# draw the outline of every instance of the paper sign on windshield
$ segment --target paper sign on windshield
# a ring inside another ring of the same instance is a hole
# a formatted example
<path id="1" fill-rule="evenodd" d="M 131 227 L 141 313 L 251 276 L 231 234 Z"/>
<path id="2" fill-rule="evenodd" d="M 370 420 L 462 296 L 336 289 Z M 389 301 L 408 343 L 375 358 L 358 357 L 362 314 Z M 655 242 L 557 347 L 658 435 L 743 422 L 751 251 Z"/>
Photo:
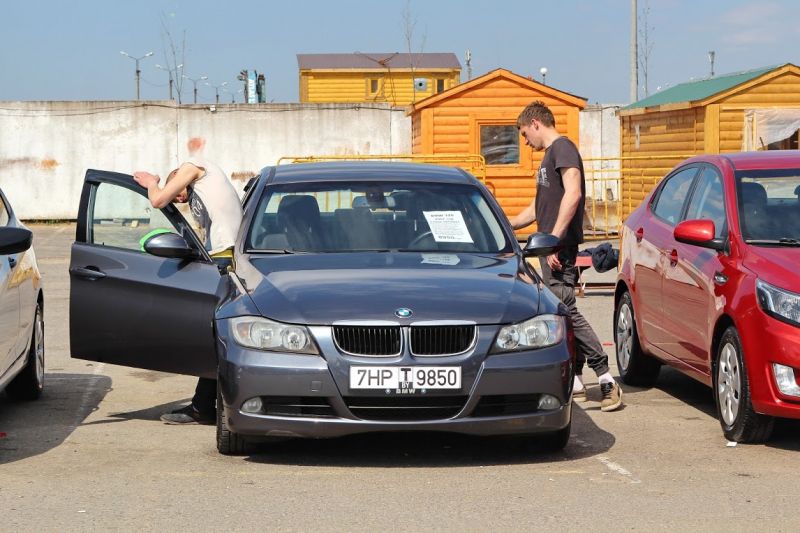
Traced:
<path id="1" fill-rule="evenodd" d="M 423 213 L 431 230 L 433 237 L 436 242 L 474 243 L 460 211 L 424 211 Z"/>

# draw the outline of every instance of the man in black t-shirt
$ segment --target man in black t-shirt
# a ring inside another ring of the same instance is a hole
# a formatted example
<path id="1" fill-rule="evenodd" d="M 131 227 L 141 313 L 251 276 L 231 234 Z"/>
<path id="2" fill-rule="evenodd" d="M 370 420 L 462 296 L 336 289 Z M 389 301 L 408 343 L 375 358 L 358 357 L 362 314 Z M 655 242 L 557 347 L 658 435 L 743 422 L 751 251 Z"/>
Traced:
<path id="1" fill-rule="evenodd" d="M 597 374 L 602 394 L 601 411 L 612 411 L 622 407 L 622 390 L 609 372 L 608 359 L 597 336 L 585 318 L 577 309 L 574 289 L 578 278 L 578 271 L 575 264 L 579 246 L 583 241 L 583 222 L 585 191 L 585 179 L 582 159 L 574 143 L 557 132 L 553 115 L 544 103 L 536 101 L 527 106 L 518 117 L 517 127 L 529 146 L 536 150 L 546 150 L 537 174 L 537 186 L 535 200 L 510 221 L 514 229 L 520 229 L 537 221 L 539 231 L 553 234 L 560 239 L 563 247 L 560 252 L 540 259 L 542 276 L 552 291 L 570 310 L 577 346 L 576 376 L 574 381 L 573 394 L 576 399 L 586 400 L 586 391 L 581 378 L 583 366 L 586 362 Z"/>

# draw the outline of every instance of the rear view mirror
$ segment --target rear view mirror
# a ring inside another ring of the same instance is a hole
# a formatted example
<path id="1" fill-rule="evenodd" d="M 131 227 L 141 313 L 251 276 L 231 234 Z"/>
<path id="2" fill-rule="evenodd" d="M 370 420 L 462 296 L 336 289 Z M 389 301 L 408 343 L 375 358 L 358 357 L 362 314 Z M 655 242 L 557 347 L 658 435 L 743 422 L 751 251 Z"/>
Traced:
<path id="1" fill-rule="evenodd" d="M 523 255 L 526 257 L 540 257 L 550 255 L 559 251 L 562 247 L 558 238 L 554 235 L 548 233 L 536 232 L 530 236 L 523 250 Z"/>
<path id="2" fill-rule="evenodd" d="M 187 242 L 183 237 L 177 234 L 169 232 L 157 234 L 147 239 L 143 246 L 146 252 L 159 257 L 185 259 L 197 257 L 197 253 Z"/>
<path id="3" fill-rule="evenodd" d="M 713 221 L 706 219 L 699 219 L 695 220 L 686 220 L 678 224 L 673 231 L 673 235 L 676 241 L 683 243 L 720 251 L 725 249 L 725 239 L 715 238 L 716 229 Z"/>
<path id="4" fill-rule="evenodd" d="M 0 254 L 6 255 L 19 253 L 28 250 L 32 244 L 32 232 L 24 228 L 2 227 L 0 230 Z"/>

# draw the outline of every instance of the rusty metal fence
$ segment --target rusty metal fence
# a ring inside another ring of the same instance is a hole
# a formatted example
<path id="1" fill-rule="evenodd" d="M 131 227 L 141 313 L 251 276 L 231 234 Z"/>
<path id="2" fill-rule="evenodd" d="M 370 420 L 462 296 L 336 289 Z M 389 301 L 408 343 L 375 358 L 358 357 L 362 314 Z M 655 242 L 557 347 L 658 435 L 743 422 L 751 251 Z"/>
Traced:
<path id="1" fill-rule="evenodd" d="M 584 158 L 584 167 L 586 179 L 585 226 L 585 240 L 604 240 L 617 238 L 623 221 L 641 203 L 660 180 L 679 162 L 695 154 L 666 154 L 657 156 L 635 156 L 611 158 Z"/>

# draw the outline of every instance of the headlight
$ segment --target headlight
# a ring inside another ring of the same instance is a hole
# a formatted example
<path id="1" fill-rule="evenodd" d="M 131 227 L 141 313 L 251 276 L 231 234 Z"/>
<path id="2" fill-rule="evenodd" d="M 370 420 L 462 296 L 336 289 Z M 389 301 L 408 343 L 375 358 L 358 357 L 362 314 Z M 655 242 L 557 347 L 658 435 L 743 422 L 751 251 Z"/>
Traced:
<path id="1" fill-rule="evenodd" d="M 757 280 L 756 285 L 758 302 L 763 310 L 768 314 L 778 319 L 795 325 L 800 326 L 800 295 L 773 286 L 761 280 Z"/>
<path id="2" fill-rule="evenodd" d="M 303 326 L 283 324 L 260 317 L 245 316 L 231 319 L 233 334 L 235 341 L 242 346 L 263 350 L 312 354 L 318 354 L 318 351 L 307 329 Z"/>
<path id="3" fill-rule="evenodd" d="M 493 353 L 536 349 L 554 345 L 560 343 L 564 338 L 566 329 L 565 318 L 557 315 L 541 315 L 520 323 L 502 327 L 498 334 L 492 349 Z"/>

